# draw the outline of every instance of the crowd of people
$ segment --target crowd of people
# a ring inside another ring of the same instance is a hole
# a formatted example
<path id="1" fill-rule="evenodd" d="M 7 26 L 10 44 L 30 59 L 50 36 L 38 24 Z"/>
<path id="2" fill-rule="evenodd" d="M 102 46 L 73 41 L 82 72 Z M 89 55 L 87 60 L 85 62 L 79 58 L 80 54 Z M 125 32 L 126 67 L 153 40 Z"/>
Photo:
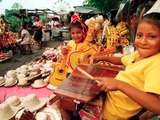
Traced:
<path id="1" fill-rule="evenodd" d="M 31 26 L 28 22 L 24 21 L 24 17 L 21 21 L 21 25 L 20 25 L 17 33 L 15 33 L 11 32 L 10 27 L 10 23 L 5 19 L 4 15 L 1 15 L 0 22 L 0 51 L 3 52 L 7 52 L 10 50 L 12 50 L 14 54 L 15 53 L 18 47 L 18 52 L 19 50 L 21 54 L 32 54 L 32 52 L 31 45 L 34 44 L 38 46 L 38 49 L 42 49 L 44 46 L 45 42 L 51 40 L 52 38 L 50 37 L 56 35 L 54 34 L 59 34 L 59 31 L 55 28 L 59 28 L 60 27 L 59 18 L 57 17 L 52 20 L 51 21 L 48 25 L 48 26 L 43 23 L 41 19 L 40 21 L 40 17 L 37 13 L 37 15 L 32 16 L 31 21 L 32 21 L 32 25 Z M 49 35 L 45 33 L 44 28 L 47 29 L 51 29 L 49 33 Z"/>

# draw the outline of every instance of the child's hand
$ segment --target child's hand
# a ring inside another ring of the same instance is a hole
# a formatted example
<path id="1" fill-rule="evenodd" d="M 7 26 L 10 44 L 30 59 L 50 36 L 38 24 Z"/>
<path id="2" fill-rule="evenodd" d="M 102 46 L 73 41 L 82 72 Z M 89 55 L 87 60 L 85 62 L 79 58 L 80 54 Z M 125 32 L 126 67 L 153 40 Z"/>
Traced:
<path id="1" fill-rule="evenodd" d="M 92 55 L 90 58 L 89 63 L 91 64 L 96 63 L 100 61 L 99 58 L 99 56 Z"/>
<path id="2" fill-rule="evenodd" d="M 64 46 L 61 48 L 61 51 L 64 56 L 65 55 L 69 53 L 69 51 L 68 47 Z"/>
<path id="3" fill-rule="evenodd" d="M 114 91 L 118 90 L 118 86 L 120 81 L 113 79 L 115 78 L 109 77 L 95 77 L 95 80 L 99 81 L 98 85 L 101 89 L 101 90 L 106 92 L 110 91 Z"/>

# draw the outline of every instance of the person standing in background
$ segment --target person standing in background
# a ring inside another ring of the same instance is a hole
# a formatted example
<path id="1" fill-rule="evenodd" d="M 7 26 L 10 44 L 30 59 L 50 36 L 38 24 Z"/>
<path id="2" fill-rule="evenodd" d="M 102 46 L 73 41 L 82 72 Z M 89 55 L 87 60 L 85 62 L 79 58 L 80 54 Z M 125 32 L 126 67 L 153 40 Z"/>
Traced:
<path id="1" fill-rule="evenodd" d="M 52 38 L 57 38 L 58 40 L 59 35 L 60 37 L 59 28 L 60 27 L 59 18 L 57 17 L 53 17 L 55 18 L 52 18 L 51 24 L 52 34 Z"/>
<path id="2" fill-rule="evenodd" d="M 41 20 L 39 19 L 39 15 L 35 15 L 37 16 L 34 16 L 33 21 L 34 19 L 33 23 L 33 27 L 35 32 L 34 37 L 34 38 L 37 42 L 39 46 L 39 49 L 42 49 L 42 39 L 43 35 L 42 37 L 43 34 L 42 30 L 43 24 Z"/>

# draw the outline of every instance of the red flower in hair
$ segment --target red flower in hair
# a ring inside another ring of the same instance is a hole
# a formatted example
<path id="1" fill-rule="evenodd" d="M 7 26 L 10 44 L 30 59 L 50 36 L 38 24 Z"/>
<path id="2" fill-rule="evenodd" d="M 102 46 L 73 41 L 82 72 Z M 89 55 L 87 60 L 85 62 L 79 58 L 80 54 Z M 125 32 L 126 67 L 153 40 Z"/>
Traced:
<path id="1" fill-rule="evenodd" d="M 81 21 L 80 20 L 79 16 L 75 15 L 72 15 L 71 20 L 71 22 Z"/>
<path id="2" fill-rule="evenodd" d="M 71 19 L 71 23 L 79 22 L 81 24 L 84 35 L 84 37 L 86 37 L 86 33 L 87 29 L 85 25 L 80 19 L 80 17 L 76 15 L 72 15 Z"/>

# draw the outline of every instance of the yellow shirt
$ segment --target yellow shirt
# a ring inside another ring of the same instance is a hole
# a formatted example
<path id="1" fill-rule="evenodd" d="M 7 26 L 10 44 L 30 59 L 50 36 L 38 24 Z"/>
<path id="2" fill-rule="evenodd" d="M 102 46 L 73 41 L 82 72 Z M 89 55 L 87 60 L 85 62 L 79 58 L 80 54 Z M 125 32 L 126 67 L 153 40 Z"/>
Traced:
<path id="1" fill-rule="evenodd" d="M 116 77 L 117 80 L 120 80 L 125 82 L 131 85 L 140 90 L 147 92 L 155 93 L 156 94 L 160 94 L 160 86 L 159 88 L 160 82 L 159 70 L 160 68 L 160 53 L 145 59 L 141 60 L 137 62 L 133 63 L 134 59 L 138 57 L 139 56 L 138 52 L 135 52 L 122 58 L 122 63 L 127 66 L 126 67 L 125 71 L 120 71 L 119 73 Z M 121 92 L 119 91 L 112 91 L 114 92 L 109 92 L 107 95 L 107 100 L 105 104 L 105 110 L 104 114 L 108 120 L 127 120 L 132 116 L 133 116 L 139 112 L 142 108 L 141 106 L 137 104 L 137 103 Z"/>
<path id="2" fill-rule="evenodd" d="M 89 49 L 87 48 L 91 47 L 91 45 L 84 42 L 80 43 L 75 43 L 75 41 L 74 40 L 70 40 L 67 44 L 67 46 L 71 47 L 71 49 L 72 47 L 71 52 L 82 50 Z"/>
<path id="3" fill-rule="evenodd" d="M 67 44 L 67 46 L 71 47 L 72 48 L 71 51 L 75 50 L 75 48 L 76 44 L 74 40 L 70 40 Z"/>
<path id="4" fill-rule="evenodd" d="M 77 43 L 76 44 L 74 40 L 70 40 L 67 44 L 67 46 L 71 47 L 71 50 L 69 54 L 68 53 L 68 57 L 71 52 L 79 51 L 83 51 L 91 47 L 92 46 L 94 46 L 85 42 Z M 69 67 L 68 72 L 71 73 L 73 72 L 72 67 L 71 69 L 69 65 L 68 67 L 68 69 Z M 67 63 L 67 65 L 68 65 L 68 64 Z"/>

